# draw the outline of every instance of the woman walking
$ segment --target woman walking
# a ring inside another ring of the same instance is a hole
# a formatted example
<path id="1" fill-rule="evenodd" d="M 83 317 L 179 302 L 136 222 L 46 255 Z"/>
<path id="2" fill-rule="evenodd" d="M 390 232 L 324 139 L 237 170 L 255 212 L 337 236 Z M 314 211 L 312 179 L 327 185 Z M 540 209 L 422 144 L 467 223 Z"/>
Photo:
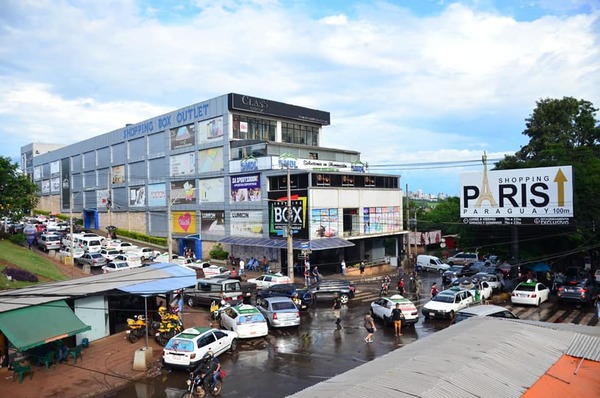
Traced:
<path id="1" fill-rule="evenodd" d="M 368 333 L 366 337 L 364 338 L 365 342 L 369 343 L 373 342 L 373 335 L 376 331 L 377 330 L 373 319 L 369 311 L 367 313 L 364 318 L 364 326 L 367 332 Z"/>

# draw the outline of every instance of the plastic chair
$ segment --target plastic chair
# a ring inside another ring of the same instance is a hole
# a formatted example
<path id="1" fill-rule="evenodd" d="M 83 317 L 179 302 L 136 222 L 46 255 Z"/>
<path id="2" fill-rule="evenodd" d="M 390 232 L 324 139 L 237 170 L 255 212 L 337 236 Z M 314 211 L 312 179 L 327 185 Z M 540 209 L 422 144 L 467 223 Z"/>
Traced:
<path id="1" fill-rule="evenodd" d="M 11 363 L 11 367 L 13 370 L 13 381 L 17 380 L 16 376 L 18 375 L 19 383 L 22 383 L 25 375 L 28 374 L 30 375 L 30 379 L 32 379 L 33 375 L 33 371 L 30 365 L 25 365 L 20 363 L 20 362 L 15 361 Z"/>
<path id="2" fill-rule="evenodd" d="M 82 345 L 78 345 L 78 346 L 69 349 L 67 353 L 67 360 L 68 362 L 68 358 L 71 357 L 74 359 L 74 364 L 78 363 L 77 362 L 77 358 L 80 358 L 82 361 L 82 350 L 83 346 Z"/>
<path id="3" fill-rule="evenodd" d="M 56 352 L 57 351 L 51 351 L 47 353 L 42 357 L 38 358 L 37 365 L 39 369 L 42 365 L 45 365 L 46 371 L 49 371 L 50 366 L 55 364 L 56 358 L 55 360 Z"/>

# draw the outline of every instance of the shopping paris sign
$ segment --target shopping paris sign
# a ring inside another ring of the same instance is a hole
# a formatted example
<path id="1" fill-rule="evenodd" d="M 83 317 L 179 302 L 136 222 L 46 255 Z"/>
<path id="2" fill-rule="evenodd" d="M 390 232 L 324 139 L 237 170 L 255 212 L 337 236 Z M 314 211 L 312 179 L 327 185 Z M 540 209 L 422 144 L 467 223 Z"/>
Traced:
<path id="1" fill-rule="evenodd" d="M 483 172 L 461 174 L 460 178 L 461 184 L 461 216 L 465 224 L 521 224 L 530 223 L 544 225 L 552 225 L 569 224 L 573 217 L 572 166 L 566 166 L 489 171 L 484 164 Z"/>

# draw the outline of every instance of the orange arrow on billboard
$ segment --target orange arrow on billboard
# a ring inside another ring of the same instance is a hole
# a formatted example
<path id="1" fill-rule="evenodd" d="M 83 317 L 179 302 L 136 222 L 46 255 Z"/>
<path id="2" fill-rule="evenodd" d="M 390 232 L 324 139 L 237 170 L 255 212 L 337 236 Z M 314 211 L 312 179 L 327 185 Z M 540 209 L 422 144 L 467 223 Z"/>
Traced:
<path id="1" fill-rule="evenodd" d="M 558 202 L 558 206 L 560 207 L 564 207 L 565 203 L 564 192 L 564 186 L 567 179 L 566 177 L 560 168 L 559 169 L 553 181 L 557 183 Z"/>

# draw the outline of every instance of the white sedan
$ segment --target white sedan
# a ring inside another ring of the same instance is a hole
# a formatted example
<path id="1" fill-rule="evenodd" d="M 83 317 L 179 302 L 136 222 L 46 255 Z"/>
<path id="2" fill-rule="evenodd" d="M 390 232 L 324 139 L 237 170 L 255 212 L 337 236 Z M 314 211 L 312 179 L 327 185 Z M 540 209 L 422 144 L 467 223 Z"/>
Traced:
<path id="1" fill-rule="evenodd" d="M 74 246 L 73 251 L 73 258 L 79 258 L 85 254 L 84 250 L 78 247 Z M 59 251 L 59 253 L 66 256 L 70 256 L 70 246 L 66 246 L 65 248 Z"/>
<path id="2" fill-rule="evenodd" d="M 511 295 L 511 303 L 516 304 L 522 304 L 539 306 L 543 302 L 548 300 L 550 291 L 548 287 L 541 283 L 528 281 L 519 283 L 513 291 Z"/>
<path id="3" fill-rule="evenodd" d="M 108 263 L 102 267 L 103 273 L 110 273 L 118 271 L 127 270 L 131 269 L 131 267 L 124 261 L 113 261 Z"/>
<path id="4" fill-rule="evenodd" d="M 391 314 L 397 303 L 400 304 L 400 308 L 405 319 L 401 326 L 410 325 L 414 325 L 418 320 L 418 311 L 414 304 L 409 300 L 398 294 L 388 297 L 383 297 L 371 303 L 371 310 L 373 317 L 379 318 L 383 321 L 384 325 L 393 323 L 391 319 Z"/>
<path id="5" fill-rule="evenodd" d="M 177 368 L 191 370 L 197 366 L 208 351 L 212 351 L 214 356 L 218 356 L 225 352 L 230 351 L 232 352 L 236 350 L 238 337 L 237 333 L 213 328 L 194 327 L 186 329 L 174 337 L 170 339 L 163 349 L 163 363 L 170 368 Z"/>
<path id="6" fill-rule="evenodd" d="M 266 289 L 273 285 L 286 284 L 292 283 L 291 279 L 287 276 L 285 276 L 280 273 L 274 274 L 268 274 L 259 276 L 256 278 L 250 279 L 246 282 L 255 283 L 258 289 Z"/>
<path id="7" fill-rule="evenodd" d="M 124 253 L 126 254 L 121 254 L 117 256 L 112 260 L 115 262 L 122 261 L 126 262 L 129 266 L 130 268 L 134 268 L 141 267 L 143 264 L 139 255 L 132 253 Z"/>

